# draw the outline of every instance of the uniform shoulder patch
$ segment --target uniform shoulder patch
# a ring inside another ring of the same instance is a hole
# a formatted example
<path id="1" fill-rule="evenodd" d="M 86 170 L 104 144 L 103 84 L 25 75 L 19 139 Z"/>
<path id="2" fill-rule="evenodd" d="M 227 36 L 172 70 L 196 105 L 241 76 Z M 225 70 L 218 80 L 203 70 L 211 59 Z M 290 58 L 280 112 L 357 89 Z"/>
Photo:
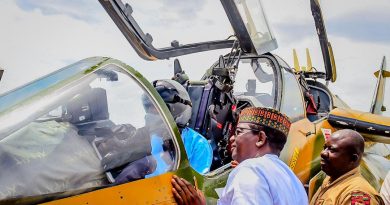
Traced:
<path id="1" fill-rule="evenodd" d="M 370 205 L 371 197 L 370 195 L 364 192 L 360 191 L 353 191 L 355 192 L 351 192 L 351 205 Z"/>

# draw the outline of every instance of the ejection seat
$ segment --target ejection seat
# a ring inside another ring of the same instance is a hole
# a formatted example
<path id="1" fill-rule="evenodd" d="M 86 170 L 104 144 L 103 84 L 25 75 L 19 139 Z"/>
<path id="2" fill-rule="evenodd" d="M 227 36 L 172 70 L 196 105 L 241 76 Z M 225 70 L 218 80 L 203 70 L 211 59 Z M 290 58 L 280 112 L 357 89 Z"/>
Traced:
<path id="1" fill-rule="evenodd" d="M 178 60 L 175 58 L 174 65 L 174 75 L 173 79 L 182 84 L 188 92 L 192 103 L 192 114 L 189 123 L 189 127 L 193 129 L 207 138 L 213 150 L 213 161 L 210 170 L 213 170 L 231 161 L 230 154 L 225 150 L 228 142 L 229 131 L 231 130 L 231 123 L 227 123 L 232 121 L 232 107 L 235 108 L 234 103 L 235 103 L 232 95 L 226 95 L 215 86 L 215 80 L 208 78 L 204 80 L 196 81 L 190 81 L 188 77 L 182 69 Z M 217 105 L 215 101 L 221 102 Z"/>
<path id="2" fill-rule="evenodd" d="M 329 93 L 331 93 L 330 92 L 327 87 L 319 82 L 310 80 L 305 81 L 307 82 L 309 89 L 309 93 L 313 96 L 314 102 L 316 108 L 316 112 L 311 115 L 310 116 L 308 111 L 308 117 L 310 121 L 315 121 L 324 117 L 327 116 L 331 109 L 333 105 L 332 99 Z"/>
<path id="3" fill-rule="evenodd" d="M 66 113 L 69 122 L 75 125 L 78 129 L 78 133 L 87 139 L 91 144 L 97 156 L 101 162 L 101 166 L 107 178 L 109 183 L 117 183 L 117 178 L 128 165 L 134 162 L 144 159 L 151 154 L 151 146 L 150 139 L 144 136 L 150 136 L 146 128 L 141 128 L 137 129 L 130 124 L 116 124 L 109 119 L 109 114 L 106 91 L 102 88 L 93 88 L 88 91 L 81 94 L 76 98 L 70 101 L 66 106 Z M 128 150 L 131 144 L 137 144 L 137 149 Z M 139 179 L 142 175 L 138 178 L 134 178 L 133 180 Z"/>
<path id="4" fill-rule="evenodd" d="M 115 124 L 109 120 L 109 115 L 108 108 L 106 91 L 102 88 L 90 88 L 84 92 L 80 94 L 69 102 L 68 102 L 64 108 L 64 116 L 65 120 L 75 125 L 79 129 L 78 133 L 81 135 L 94 135 L 99 136 L 103 134 L 99 128 L 106 127 L 111 127 Z"/>

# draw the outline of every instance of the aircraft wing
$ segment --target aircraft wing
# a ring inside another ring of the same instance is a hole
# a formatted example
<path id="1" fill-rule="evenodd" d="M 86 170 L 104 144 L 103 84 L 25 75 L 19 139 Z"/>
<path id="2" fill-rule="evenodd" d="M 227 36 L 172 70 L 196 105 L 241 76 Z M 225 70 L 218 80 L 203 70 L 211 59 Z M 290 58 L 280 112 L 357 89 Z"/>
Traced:
<path id="1" fill-rule="evenodd" d="M 390 117 L 386 117 L 366 112 L 362 112 L 346 108 L 336 108 L 329 113 L 328 120 L 331 125 L 337 128 L 343 128 L 352 129 L 357 131 L 364 135 L 363 137 L 367 138 L 371 141 L 385 143 L 390 145 Z"/>

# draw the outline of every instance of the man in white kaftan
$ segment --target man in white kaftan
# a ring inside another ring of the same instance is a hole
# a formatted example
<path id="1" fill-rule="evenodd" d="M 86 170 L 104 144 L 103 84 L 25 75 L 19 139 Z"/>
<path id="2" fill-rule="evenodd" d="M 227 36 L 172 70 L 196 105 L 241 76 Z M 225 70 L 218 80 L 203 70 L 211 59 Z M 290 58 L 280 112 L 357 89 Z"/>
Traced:
<path id="1" fill-rule="evenodd" d="M 302 184 L 285 163 L 281 161 L 278 157 L 286 142 L 289 130 L 291 124 L 288 117 L 273 109 L 251 107 L 253 108 L 245 108 L 240 114 L 235 134 L 230 138 L 231 146 L 232 158 L 238 162 L 238 166 L 230 173 L 227 183 L 218 201 L 218 205 L 304 205 L 308 205 L 308 198 Z M 205 195 L 199 190 L 193 187 L 190 183 L 183 179 L 173 176 L 172 183 L 173 189 L 172 189 L 176 202 L 180 205 L 206 205 Z"/>
<path id="2" fill-rule="evenodd" d="M 230 174 L 225 188 L 220 199 L 219 199 L 218 204 L 222 205 L 229 204 L 240 204 L 253 205 L 257 204 L 272 205 L 299 204 L 303 205 L 308 204 L 308 198 L 302 184 L 286 164 L 273 154 L 267 154 L 261 157 L 246 160 L 238 165 Z"/>

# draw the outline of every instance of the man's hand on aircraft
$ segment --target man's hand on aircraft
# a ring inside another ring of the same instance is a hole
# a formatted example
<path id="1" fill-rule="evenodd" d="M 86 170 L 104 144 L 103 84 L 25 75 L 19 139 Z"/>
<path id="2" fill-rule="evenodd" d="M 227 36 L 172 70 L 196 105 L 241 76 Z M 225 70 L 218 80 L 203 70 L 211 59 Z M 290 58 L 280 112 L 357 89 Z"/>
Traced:
<path id="1" fill-rule="evenodd" d="M 171 181 L 172 183 L 173 188 L 172 189 L 174 197 L 178 205 L 206 205 L 206 200 L 204 194 L 190 183 L 184 179 L 180 178 L 175 175 L 174 175 Z"/>

